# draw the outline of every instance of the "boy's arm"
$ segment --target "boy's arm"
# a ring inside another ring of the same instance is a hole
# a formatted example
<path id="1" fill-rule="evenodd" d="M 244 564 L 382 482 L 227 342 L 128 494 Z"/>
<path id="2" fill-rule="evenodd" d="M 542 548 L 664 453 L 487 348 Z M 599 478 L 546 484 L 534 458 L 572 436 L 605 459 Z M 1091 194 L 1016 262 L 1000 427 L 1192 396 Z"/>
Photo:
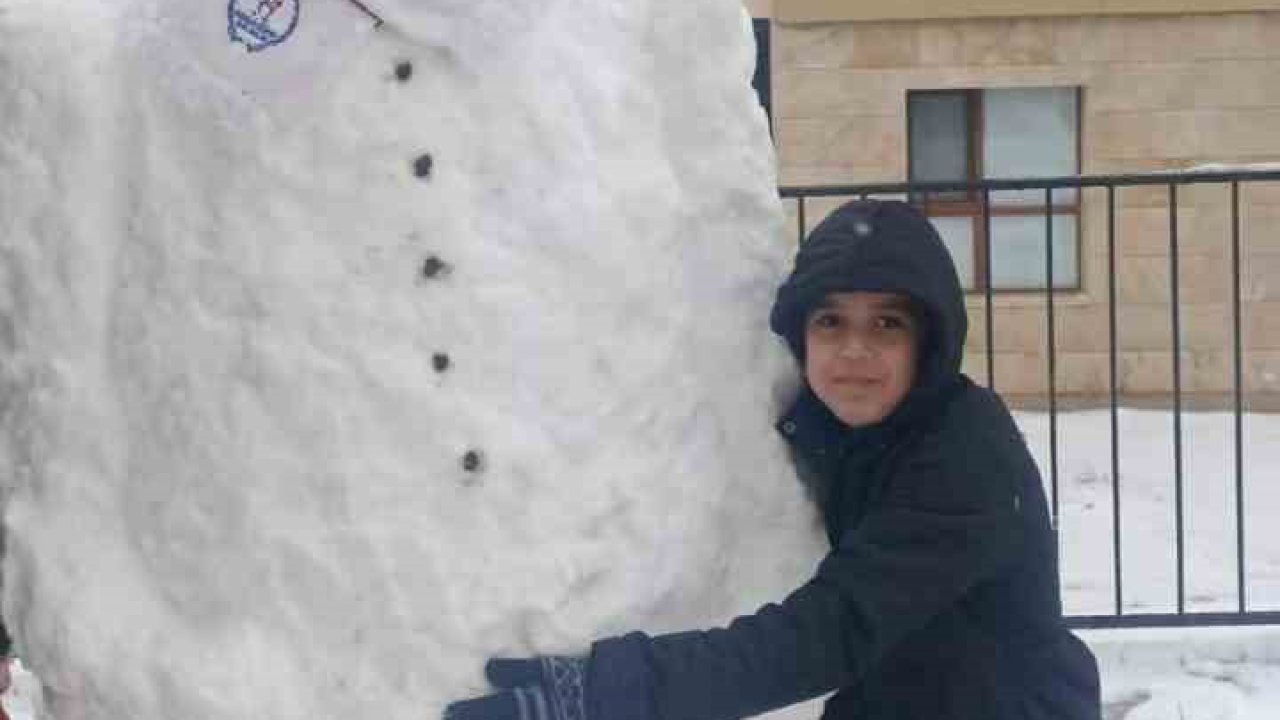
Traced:
<path id="1" fill-rule="evenodd" d="M 1016 511 L 1011 500 L 1008 508 L 959 513 L 890 507 L 872 513 L 821 565 L 815 577 L 780 604 L 768 606 L 721 629 L 648 637 L 638 633 L 597 643 L 593 649 L 586 693 L 589 719 L 739 718 L 782 707 L 851 685 L 905 637 L 921 627 L 983 579 L 995 573 L 1017 549 Z"/>
<path id="2" fill-rule="evenodd" d="M 853 684 L 900 642 L 1021 553 L 1020 503 L 1009 468 L 993 467 L 990 456 L 977 460 L 975 449 L 967 446 L 944 451 L 935 441 L 932 452 L 917 451 L 894 478 L 886 496 L 822 562 L 814 578 L 778 604 L 771 604 L 720 629 L 653 636 L 637 633 L 598 641 L 582 665 L 581 720 L 724 720 L 762 713 Z M 484 715 L 457 714 L 460 720 L 491 720 Z M 551 714 L 551 720 L 577 720 Z M 956 441 L 971 444 L 971 437 Z"/>

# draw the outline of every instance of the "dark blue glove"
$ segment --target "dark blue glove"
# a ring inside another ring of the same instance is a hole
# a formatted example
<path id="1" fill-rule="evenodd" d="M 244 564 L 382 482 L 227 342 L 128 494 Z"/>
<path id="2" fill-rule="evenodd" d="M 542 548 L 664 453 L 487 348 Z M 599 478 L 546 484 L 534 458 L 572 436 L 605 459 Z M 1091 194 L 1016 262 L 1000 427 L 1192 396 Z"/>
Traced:
<path id="1" fill-rule="evenodd" d="M 443 720 L 588 720 L 585 707 L 585 685 L 587 659 L 572 657 L 537 657 L 524 659 L 491 659 L 486 665 L 485 672 L 488 679 L 498 692 L 482 697 L 453 703 L 446 708 Z"/>

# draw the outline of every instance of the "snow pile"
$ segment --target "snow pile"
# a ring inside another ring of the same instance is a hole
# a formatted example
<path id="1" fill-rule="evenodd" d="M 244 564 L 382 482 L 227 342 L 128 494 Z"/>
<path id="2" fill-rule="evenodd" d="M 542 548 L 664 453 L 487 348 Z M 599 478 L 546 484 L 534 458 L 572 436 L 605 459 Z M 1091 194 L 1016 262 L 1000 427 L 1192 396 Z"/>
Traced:
<path id="1" fill-rule="evenodd" d="M 1119 479 L 1113 479 L 1110 412 L 1102 410 L 1063 413 L 1058 417 L 1059 523 L 1064 605 L 1069 615 L 1110 614 L 1115 613 L 1115 569 L 1116 492 L 1118 486 L 1123 611 L 1129 613 L 1177 613 L 1178 576 L 1177 547 L 1178 510 L 1173 411 L 1121 408 L 1117 414 Z M 1184 601 L 1187 612 L 1233 612 L 1238 609 L 1237 496 L 1235 418 L 1230 412 L 1186 412 L 1181 419 L 1182 457 Z M 1280 458 L 1280 416 L 1249 412 L 1242 416 L 1240 488 L 1243 494 L 1245 596 L 1250 610 L 1280 609 L 1280 537 L 1272 521 L 1280 511 L 1280 487 L 1271 480 Z M 1048 414 L 1016 413 L 1016 418 L 1026 435 L 1051 495 L 1051 439 Z"/>
<path id="2" fill-rule="evenodd" d="M 1137 629 L 1081 632 L 1097 655 L 1101 671 L 1105 720 L 1274 720 L 1280 705 L 1280 627 Z M 1123 610 L 1127 614 L 1177 612 L 1177 516 L 1173 412 L 1122 408 L 1117 415 Z M 1058 418 L 1060 530 L 1064 604 L 1070 614 L 1110 614 L 1115 613 L 1114 508 L 1110 411 L 1104 410 L 1061 413 Z M 1187 612 L 1235 612 L 1237 608 L 1235 417 L 1223 412 L 1185 412 L 1182 417 L 1185 576 L 1185 603 Z M 1246 599 L 1250 610 L 1273 610 L 1280 606 L 1280 536 L 1272 520 L 1280 510 L 1280 489 L 1272 480 L 1280 455 L 1280 415 L 1247 412 L 1241 419 L 1241 483 L 1244 493 Z M 1050 488 L 1051 437 L 1048 414 L 1022 412 L 1015 414 Z"/>
<path id="3" fill-rule="evenodd" d="M 1273 720 L 1280 705 L 1280 628 L 1224 628 L 1091 631 L 1081 634 L 1097 655 L 1103 680 L 1104 714 L 1105 720 Z"/>
<path id="4" fill-rule="evenodd" d="M 822 547 L 815 523 L 770 425 L 791 365 L 764 327 L 767 306 L 786 259 L 767 128 L 749 85 L 753 57 L 746 18 L 736 0 L 564 0 L 546 3 L 363 0 L 382 26 L 344 0 L 285 0 L 234 43 L 228 39 L 228 1 L 2 0 L 0 13 L 0 381 L 0 471 L 8 498 L 5 610 L 26 660 L 48 686 L 57 719 L 432 718 L 445 701 L 481 690 L 481 660 L 494 652 L 579 651 L 599 633 L 707 625 L 781 596 L 810 573 Z M 231 0 L 230 10 L 250 15 L 274 4 Z M 247 54 L 249 42 L 274 37 L 278 43 Z"/>

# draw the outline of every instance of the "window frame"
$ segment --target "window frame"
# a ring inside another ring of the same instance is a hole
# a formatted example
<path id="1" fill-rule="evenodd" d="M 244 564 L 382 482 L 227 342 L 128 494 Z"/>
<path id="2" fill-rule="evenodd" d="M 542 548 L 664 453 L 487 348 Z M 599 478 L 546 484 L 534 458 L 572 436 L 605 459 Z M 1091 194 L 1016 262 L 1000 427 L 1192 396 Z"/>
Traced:
<path id="1" fill-rule="evenodd" d="M 916 89 L 908 90 L 906 96 L 907 173 L 909 182 L 916 182 L 914 175 L 912 121 L 912 98 L 923 96 L 960 96 L 964 98 L 968 131 L 966 135 L 966 182 L 979 182 L 985 179 L 983 165 L 985 122 L 983 95 L 987 90 L 1056 88 L 1063 86 L 1028 86 L 1011 88 L 995 87 L 984 88 Z M 986 293 L 989 285 L 987 229 L 983 214 L 982 189 L 966 188 L 963 199 L 937 199 L 930 194 L 911 192 L 908 201 L 918 206 L 930 217 L 957 218 L 972 218 L 972 286 L 964 288 L 966 293 Z M 1051 216 L 1065 215 L 1075 217 L 1075 248 L 1076 270 L 1073 283 L 1058 285 L 1049 277 L 1049 282 L 1030 286 L 991 286 L 991 292 L 1014 294 L 1042 293 L 1049 289 L 1059 292 L 1078 292 L 1082 290 L 1083 271 L 1081 213 L 1082 189 L 1076 189 L 1074 201 L 1062 204 L 1055 199 L 1048 211 Z M 990 203 L 990 217 L 1046 217 L 1043 199 L 1034 204 L 999 204 L 993 198 Z M 1074 91 L 1075 111 L 1074 156 L 1077 175 L 1082 163 L 1082 87 L 1069 86 Z"/>

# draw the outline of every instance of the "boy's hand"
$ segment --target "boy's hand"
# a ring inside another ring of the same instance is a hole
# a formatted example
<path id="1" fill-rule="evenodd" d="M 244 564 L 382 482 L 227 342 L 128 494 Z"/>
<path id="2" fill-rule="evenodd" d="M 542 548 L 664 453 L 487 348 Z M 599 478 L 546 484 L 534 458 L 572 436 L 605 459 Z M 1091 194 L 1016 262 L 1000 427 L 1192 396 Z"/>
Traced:
<path id="1" fill-rule="evenodd" d="M 454 703 L 445 708 L 444 720 L 588 720 L 585 708 L 584 695 L 587 658 L 561 657 L 537 657 L 522 659 L 495 658 L 486 663 L 486 676 L 498 692 L 486 696 Z"/>

